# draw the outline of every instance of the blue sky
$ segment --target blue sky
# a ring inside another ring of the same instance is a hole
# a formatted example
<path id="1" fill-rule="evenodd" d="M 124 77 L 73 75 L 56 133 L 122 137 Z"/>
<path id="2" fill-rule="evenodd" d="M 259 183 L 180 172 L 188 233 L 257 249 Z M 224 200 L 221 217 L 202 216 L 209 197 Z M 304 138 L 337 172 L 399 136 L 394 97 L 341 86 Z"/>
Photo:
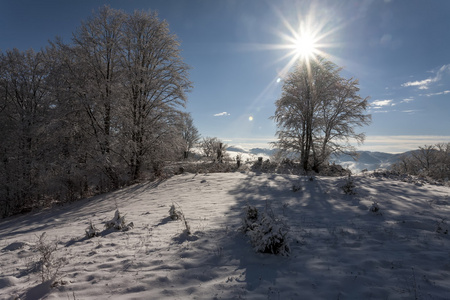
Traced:
<path id="1" fill-rule="evenodd" d="M 178 36 L 185 62 L 191 66 L 190 77 L 195 86 L 189 95 L 187 110 L 192 113 L 195 124 L 203 136 L 217 136 L 229 144 L 247 147 L 267 146 L 266 142 L 275 140 L 276 125 L 269 118 L 275 111 L 274 103 L 281 94 L 282 77 L 292 57 L 288 55 L 290 51 L 279 46 L 292 44 L 284 37 L 292 35 L 289 27 L 296 30 L 310 26 L 322 38 L 317 42 L 319 50 L 327 54 L 328 58 L 343 68 L 342 76 L 359 78 L 362 97 L 370 96 L 372 124 L 361 129 L 367 136 L 366 142 L 360 149 L 373 151 L 400 152 L 416 148 L 421 145 L 439 142 L 450 142 L 450 74 L 450 1 L 443 0 L 421 1 L 415 0 L 367 1 L 266 1 L 262 0 L 174 1 L 170 0 L 154 1 L 40 1 L 0 0 L 0 49 L 40 49 L 57 36 L 61 36 L 65 42 L 70 42 L 72 32 L 96 9 L 104 4 L 130 12 L 136 10 L 157 10 L 161 18 L 167 20 L 171 31 Z"/>

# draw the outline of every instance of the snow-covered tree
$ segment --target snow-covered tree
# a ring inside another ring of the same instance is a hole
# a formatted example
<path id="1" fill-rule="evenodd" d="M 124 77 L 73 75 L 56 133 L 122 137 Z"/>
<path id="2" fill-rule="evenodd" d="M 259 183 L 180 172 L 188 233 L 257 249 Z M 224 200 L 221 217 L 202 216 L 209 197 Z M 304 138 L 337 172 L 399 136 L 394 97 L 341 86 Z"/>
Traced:
<path id="1" fill-rule="evenodd" d="M 279 148 L 287 152 L 296 152 L 300 154 L 300 160 L 304 169 L 319 171 L 322 165 L 326 163 L 331 153 L 343 153 L 355 155 L 354 149 L 351 145 L 351 141 L 363 142 L 365 137 L 363 133 L 357 133 L 354 128 L 370 124 L 371 116 L 364 113 L 368 106 L 368 98 L 361 98 L 358 94 L 358 81 L 352 78 L 346 79 L 340 76 L 341 69 L 331 62 L 321 57 L 307 61 L 303 60 L 299 61 L 292 72 L 288 75 L 284 82 L 280 99 L 276 101 L 276 109 L 275 114 L 272 118 L 276 121 L 278 128 L 278 141 L 273 143 Z"/>
<path id="2" fill-rule="evenodd" d="M 219 161 L 225 156 L 226 152 L 227 145 L 225 144 L 219 139 L 215 137 L 204 137 L 201 142 L 200 145 L 204 155 L 209 158 L 217 159 Z"/>
<path id="3" fill-rule="evenodd" d="M 184 144 L 184 158 L 187 159 L 190 151 L 199 141 L 200 139 L 200 135 L 197 128 L 195 127 L 192 116 L 189 114 L 184 114 L 182 118 L 181 131 L 182 136 Z"/>
<path id="4" fill-rule="evenodd" d="M 73 35 L 73 46 L 63 49 L 70 52 L 72 56 L 68 66 L 72 72 L 73 80 L 73 90 L 76 94 L 89 119 L 90 133 L 96 142 L 95 152 L 90 153 L 94 156 L 95 163 L 105 174 L 109 179 L 113 187 L 117 188 L 120 184 L 116 161 L 119 150 L 115 149 L 113 139 L 119 127 L 121 101 L 123 97 L 122 85 L 124 80 L 123 71 L 119 64 L 122 55 L 120 42 L 123 37 L 123 27 L 126 20 L 126 13 L 104 6 L 78 28 Z"/>
<path id="5" fill-rule="evenodd" d="M 29 50 L 24 52 L 14 49 L 0 54 L 0 159 L 0 197 L 2 209 L 1 215 L 25 206 L 32 206 L 34 199 L 41 197 L 41 191 L 39 185 L 45 163 L 42 159 L 48 133 L 46 129 L 50 113 L 50 109 L 48 101 L 48 92 L 45 86 L 46 70 L 46 62 L 42 52 L 36 52 Z"/>
<path id="6" fill-rule="evenodd" d="M 192 83 L 188 80 L 188 67 L 182 60 L 180 54 L 179 43 L 176 36 L 170 33 L 167 21 L 160 21 L 156 13 L 137 12 L 127 17 L 121 42 L 122 49 L 121 64 L 126 79 L 123 82 L 124 92 L 126 99 L 124 103 L 124 113 L 126 117 L 123 121 L 123 129 L 128 138 L 127 146 L 129 150 L 128 157 L 133 179 L 137 179 L 140 175 L 144 161 L 149 160 L 160 163 L 159 157 L 155 157 L 152 153 L 164 151 L 168 138 L 173 144 L 173 124 L 174 118 L 178 119 L 182 118 L 180 111 L 184 106 L 187 99 L 186 94 Z"/>
<path id="7" fill-rule="evenodd" d="M 401 173 L 413 175 L 428 176 L 437 180 L 448 180 L 450 177 L 450 143 L 440 143 L 430 146 L 431 145 L 420 146 L 417 150 L 401 155 L 398 161 L 391 166 L 392 170 Z"/>
<path id="8" fill-rule="evenodd" d="M 178 38 L 169 31 L 167 22 L 159 20 L 156 14 L 151 12 L 137 12 L 130 14 L 106 6 L 99 9 L 76 30 L 69 45 L 57 38 L 44 50 L 38 52 L 13 50 L 0 54 L 0 215 L 7 215 L 26 206 L 31 207 L 44 201 L 74 200 L 92 193 L 105 192 L 140 178 L 143 171 L 149 170 L 158 176 L 165 161 L 180 159 L 180 154 L 189 149 L 199 136 L 184 109 L 191 83 L 188 79 L 188 67 L 181 59 Z M 182 136 L 190 130 L 191 136 Z M 186 123 L 190 129 L 185 131 Z"/>

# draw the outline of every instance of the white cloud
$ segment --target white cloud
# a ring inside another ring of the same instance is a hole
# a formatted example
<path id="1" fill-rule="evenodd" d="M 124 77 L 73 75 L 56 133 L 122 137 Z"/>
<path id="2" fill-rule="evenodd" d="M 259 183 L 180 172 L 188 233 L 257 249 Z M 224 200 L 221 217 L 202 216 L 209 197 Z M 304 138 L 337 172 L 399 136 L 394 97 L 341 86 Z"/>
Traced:
<path id="1" fill-rule="evenodd" d="M 425 94 L 425 96 L 429 96 L 427 97 L 434 96 L 448 94 L 450 93 L 450 90 L 446 90 L 442 92 L 433 93 Z"/>
<path id="2" fill-rule="evenodd" d="M 421 81 L 419 81 L 407 82 L 402 84 L 403 87 L 418 86 L 419 86 L 419 89 L 428 89 L 428 85 L 433 82 L 434 82 L 433 79 L 429 78 Z"/>
<path id="3" fill-rule="evenodd" d="M 417 81 L 412 81 L 404 83 L 400 86 L 405 87 L 418 86 L 419 89 L 424 90 L 429 89 L 429 85 L 436 82 L 440 81 L 442 78 L 443 73 L 450 71 L 450 64 L 446 65 L 443 65 L 443 66 L 439 68 L 439 70 L 435 72 L 437 74 L 433 77 L 431 77 L 423 80 Z"/>
<path id="4" fill-rule="evenodd" d="M 218 117 L 225 116 L 229 116 L 230 114 L 226 112 L 221 112 L 223 113 L 218 113 L 213 115 L 213 116 Z"/>
<path id="5" fill-rule="evenodd" d="M 403 99 L 400 103 L 408 103 L 412 101 L 414 101 L 414 99 L 412 98 L 407 98 Z"/>
<path id="6" fill-rule="evenodd" d="M 394 104 L 391 104 L 393 100 L 376 100 L 372 102 L 373 105 L 378 107 L 392 105 Z"/>

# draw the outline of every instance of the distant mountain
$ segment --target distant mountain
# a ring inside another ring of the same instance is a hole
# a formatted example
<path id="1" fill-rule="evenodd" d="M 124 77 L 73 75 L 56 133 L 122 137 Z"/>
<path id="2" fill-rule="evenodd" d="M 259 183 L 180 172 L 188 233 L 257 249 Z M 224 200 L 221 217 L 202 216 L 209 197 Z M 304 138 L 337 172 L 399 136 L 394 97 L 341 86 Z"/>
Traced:
<path id="1" fill-rule="evenodd" d="M 276 149 L 262 148 L 257 148 L 245 149 L 239 146 L 231 145 L 233 146 L 228 146 L 226 149 L 227 153 L 233 158 L 237 155 L 241 155 L 241 156 L 244 161 L 247 160 L 255 160 L 259 157 L 263 157 L 263 159 L 270 159 L 270 158 L 276 151 Z"/>
<path id="2" fill-rule="evenodd" d="M 276 153 L 277 149 L 258 148 L 257 148 L 253 148 L 249 150 L 249 153 L 256 155 L 261 154 L 265 155 L 270 156 Z"/>
<path id="3" fill-rule="evenodd" d="M 394 154 L 381 152 L 361 151 L 356 151 L 359 155 L 356 161 L 349 155 L 338 155 L 331 159 L 330 161 L 343 166 L 345 168 L 349 168 L 352 172 L 357 173 L 365 169 L 369 170 L 374 170 L 380 168 L 389 168 L 393 163 L 397 162 L 402 155 L 409 153 L 409 152 L 398 154 Z"/>
<path id="4" fill-rule="evenodd" d="M 393 163 L 397 162 L 402 155 L 411 153 L 411 151 L 399 154 L 394 154 L 381 152 L 363 151 L 356 151 L 359 155 L 356 161 L 350 155 L 338 155 L 329 160 L 332 163 L 339 164 L 345 168 L 349 168 L 353 173 L 358 173 L 365 169 L 371 171 L 380 168 L 389 168 Z M 278 149 L 259 148 L 245 149 L 239 146 L 228 146 L 227 151 L 233 159 L 237 155 L 241 155 L 244 160 L 255 160 L 259 157 L 263 157 L 265 159 L 269 159 Z"/>

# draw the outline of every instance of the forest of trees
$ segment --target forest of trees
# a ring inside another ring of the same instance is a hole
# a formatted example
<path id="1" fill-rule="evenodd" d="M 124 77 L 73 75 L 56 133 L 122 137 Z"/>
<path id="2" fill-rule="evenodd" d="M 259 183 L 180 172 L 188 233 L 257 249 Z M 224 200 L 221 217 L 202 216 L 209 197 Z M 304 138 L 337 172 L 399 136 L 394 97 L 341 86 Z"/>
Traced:
<path id="1" fill-rule="evenodd" d="M 192 87 L 188 77 L 189 66 L 181 60 L 178 38 L 169 32 L 168 24 L 152 12 L 136 12 L 130 14 L 104 6 L 76 30 L 70 43 L 65 43 L 57 38 L 44 49 L 38 52 L 32 51 L 7 50 L 0 55 L 0 217 L 55 201 L 70 201 L 123 186 L 136 180 L 147 174 L 159 175 L 165 161 L 183 158 L 199 137 L 190 115 L 183 110 L 187 99 L 186 94 Z"/>
<path id="2" fill-rule="evenodd" d="M 280 149 L 288 153 L 298 153 L 302 167 L 306 171 L 312 170 L 319 172 L 323 165 L 327 163 L 331 153 L 342 153 L 356 156 L 355 149 L 350 142 L 355 141 L 359 143 L 363 142 L 365 137 L 364 133 L 356 133 L 355 128 L 371 123 L 371 116 L 365 113 L 368 106 L 368 98 L 361 98 L 358 94 L 359 90 L 358 81 L 352 78 L 346 79 L 340 76 L 341 69 L 331 62 L 319 56 L 311 60 L 300 60 L 285 80 L 282 89 L 282 96 L 276 102 L 276 111 L 273 117 L 278 127 L 278 141 L 273 144 Z"/>

